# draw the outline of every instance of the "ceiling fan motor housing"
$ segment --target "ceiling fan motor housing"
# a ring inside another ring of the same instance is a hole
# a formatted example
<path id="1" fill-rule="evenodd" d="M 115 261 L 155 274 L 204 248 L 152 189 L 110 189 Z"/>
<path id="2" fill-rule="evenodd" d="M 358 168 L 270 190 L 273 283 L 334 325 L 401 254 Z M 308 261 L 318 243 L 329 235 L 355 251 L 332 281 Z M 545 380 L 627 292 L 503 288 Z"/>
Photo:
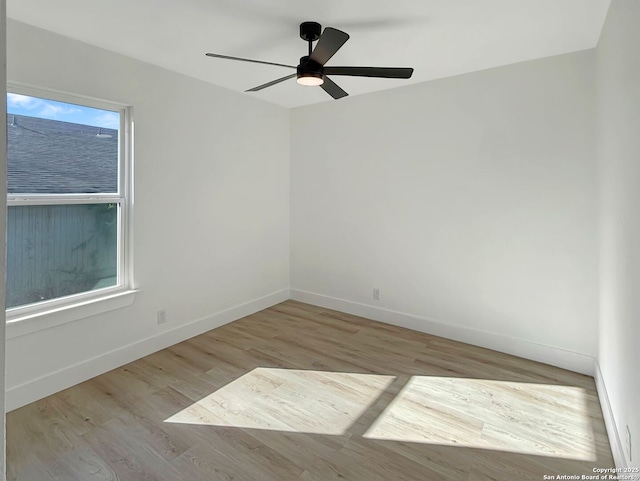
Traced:
<path id="1" fill-rule="evenodd" d="M 324 69 L 322 65 L 312 60 L 310 60 L 308 56 L 300 57 L 300 63 L 297 67 L 297 78 L 306 77 L 313 77 L 323 79 L 324 77 Z"/>

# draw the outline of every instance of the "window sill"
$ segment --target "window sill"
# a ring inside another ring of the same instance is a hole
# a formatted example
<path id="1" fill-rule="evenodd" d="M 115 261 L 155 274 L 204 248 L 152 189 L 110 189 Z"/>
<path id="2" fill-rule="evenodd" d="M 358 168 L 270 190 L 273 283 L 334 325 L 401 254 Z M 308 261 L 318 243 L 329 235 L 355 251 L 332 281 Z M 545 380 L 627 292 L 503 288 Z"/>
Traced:
<path id="1" fill-rule="evenodd" d="M 85 300 L 33 313 L 18 315 L 14 317 L 7 315 L 6 338 L 11 339 L 54 327 L 60 325 L 128 306 L 134 302 L 137 290 L 128 290 L 107 295 L 102 297 Z"/>

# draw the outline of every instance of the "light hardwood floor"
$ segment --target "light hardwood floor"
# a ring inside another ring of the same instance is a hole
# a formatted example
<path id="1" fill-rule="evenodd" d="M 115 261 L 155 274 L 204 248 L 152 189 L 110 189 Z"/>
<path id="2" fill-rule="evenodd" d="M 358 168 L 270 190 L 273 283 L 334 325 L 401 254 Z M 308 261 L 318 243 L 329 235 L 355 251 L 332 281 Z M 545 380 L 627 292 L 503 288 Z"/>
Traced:
<path id="1" fill-rule="evenodd" d="M 171 480 L 299 481 L 542 480 L 544 475 L 593 474 L 593 468 L 614 466 L 593 378 L 516 357 L 292 301 L 288 301 L 149 356 L 7 414 L 8 479 L 12 481 Z"/>

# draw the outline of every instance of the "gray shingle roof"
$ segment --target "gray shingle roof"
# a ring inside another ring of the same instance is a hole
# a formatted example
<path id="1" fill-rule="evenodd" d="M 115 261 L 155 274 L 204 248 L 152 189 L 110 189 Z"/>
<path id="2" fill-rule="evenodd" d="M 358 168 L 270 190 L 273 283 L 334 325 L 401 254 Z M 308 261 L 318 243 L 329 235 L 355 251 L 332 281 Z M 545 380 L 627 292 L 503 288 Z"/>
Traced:
<path id="1" fill-rule="evenodd" d="M 7 172 L 9 193 L 117 193 L 118 147 L 118 131 L 116 130 L 45 119 L 9 114 L 7 118 L 8 144 L 8 159 Z"/>

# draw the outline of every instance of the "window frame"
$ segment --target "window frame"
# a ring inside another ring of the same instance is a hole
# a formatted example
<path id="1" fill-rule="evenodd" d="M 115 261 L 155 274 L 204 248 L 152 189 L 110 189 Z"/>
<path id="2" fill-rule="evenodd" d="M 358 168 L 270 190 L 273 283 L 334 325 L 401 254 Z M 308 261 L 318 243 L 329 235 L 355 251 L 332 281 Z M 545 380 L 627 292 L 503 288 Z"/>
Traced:
<path id="1" fill-rule="evenodd" d="M 16 334 L 20 335 L 128 305 L 133 302 L 135 291 L 133 284 L 133 241 L 132 236 L 133 204 L 133 120 L 132 107 L 125 104 L 31 86 L 7 82 L 6 94 L 11 93 L 117 112 L 121 115 L 118 139 L 118 193 L 96 193 L 30 194 L 26 193 L 14 194 L 7 193 L 7 207 L 18 206 L 92 204 L 111 203 L 119 205 L 118 214 L 117 251 L 118 273 L 116 285 L 10 308 L 6 310 L 7 323 L 8 329 L 20 322 L 29 320 L 29 327 L 23 325 L 20 329 L 14 329 Z M 8 330 L 8 337 L 15 337 Z"/>

